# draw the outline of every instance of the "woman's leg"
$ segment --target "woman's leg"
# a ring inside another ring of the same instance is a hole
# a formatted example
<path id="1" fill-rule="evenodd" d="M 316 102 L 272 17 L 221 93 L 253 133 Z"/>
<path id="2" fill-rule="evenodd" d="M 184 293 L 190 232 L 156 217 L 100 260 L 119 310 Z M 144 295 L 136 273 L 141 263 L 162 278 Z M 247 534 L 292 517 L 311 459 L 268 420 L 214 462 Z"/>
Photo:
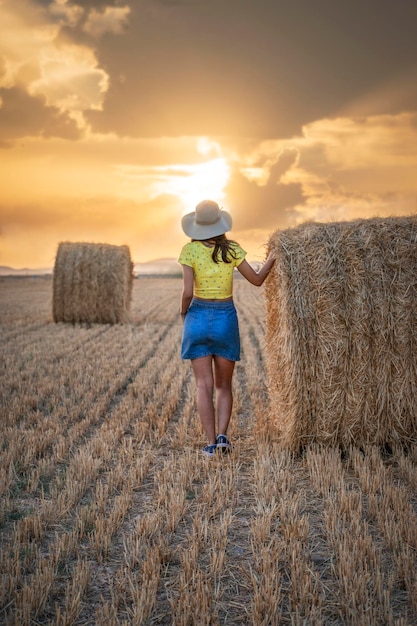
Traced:
<path id="1" fill-rule="evenodd" d="M 218 434 L 226 434 L 231 415 L 233 402 L 232 387 L 232 379 L 234 370 L 235 362 L 219 356 L 214 356 L 214 371 L 216 394 L 216 403 L 218 426 Z"/>
<path id="2" fill-rule="evenodd" d="M 209 356 L 191 360 L 197 389 L 197 407 L 202 427 L 207 437 L 209 445 L 216 443 L 215 413 L 213 401 L 213 385 L 212 356 Z"/>

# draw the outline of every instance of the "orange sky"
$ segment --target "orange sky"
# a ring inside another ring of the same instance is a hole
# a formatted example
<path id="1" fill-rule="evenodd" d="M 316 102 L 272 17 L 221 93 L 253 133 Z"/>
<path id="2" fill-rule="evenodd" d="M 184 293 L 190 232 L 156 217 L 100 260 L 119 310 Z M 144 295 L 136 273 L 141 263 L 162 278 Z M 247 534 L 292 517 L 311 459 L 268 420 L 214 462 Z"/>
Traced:
<path id="1" fill-rule="evenodd" d="M 417 40 L 415 33 L 417 6 L 414 0 L 373 0 L 342 3 L 326 0 L 278 3 L 274 0 L 134 0 L 124 2 L 93 0 L 0 0 L 0 265 L 35 268 L 52 266 L 59 241 L 92 241 L 129 245 L 134 262 L 177 256 L 186 239 L 180 228 L 180 217 L 203 198 L 212 197 L 231 213 L 235 224 L 230 235 L 246 248 L 251 260 L 261 259 L 270 232 L 309 220 L 339 220 L 380 215 L 406 215 L 417 212 Z"/>

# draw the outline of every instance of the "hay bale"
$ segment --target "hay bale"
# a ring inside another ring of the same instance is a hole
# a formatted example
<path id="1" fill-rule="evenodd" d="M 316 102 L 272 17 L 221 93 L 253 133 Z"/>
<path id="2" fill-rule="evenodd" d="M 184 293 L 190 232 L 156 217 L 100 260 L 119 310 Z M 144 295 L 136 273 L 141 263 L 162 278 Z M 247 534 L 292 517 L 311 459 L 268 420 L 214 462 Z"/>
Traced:
<path id="1" fill-rule="evenodd" d="M 275 232 L 269 241 L 277 259 L 265 289 L 267 308 L 266 350 L 271 413 L 273 423 L 284 445 L 295 451 L 311 442 L 327 445 L 380 445 L 417 441 L 417 218 L 407 217 L 322 224 L 308 223 L 296 228 Z"/>
<path id="2" fill-rule="evenodd" d="M 133 281 L 133 267 L 128 246 L 118 246 L 106 244 L 80 243 L 63 242 L 59 244 L 54 266 L 53 279 L 53 318 L 55 322 L 88 323 L 125 323 L 128 319 Z"/>

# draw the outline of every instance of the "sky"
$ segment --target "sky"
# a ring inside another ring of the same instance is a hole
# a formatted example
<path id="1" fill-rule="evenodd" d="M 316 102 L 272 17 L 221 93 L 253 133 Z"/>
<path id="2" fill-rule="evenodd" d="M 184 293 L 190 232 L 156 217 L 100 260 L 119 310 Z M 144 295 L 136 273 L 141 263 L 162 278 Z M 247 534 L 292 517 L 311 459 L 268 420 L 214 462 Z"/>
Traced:
<path id="1" fill-rule="evenodd" d="M 180 227 L 181 217 L 206 197 L 214 200 L 234 218 L 230 236 L 247 249 L 249 261 L 263 260 L 269 236 L 278 229 L 290 228 L 309 220 L 335 221 L 417 213 L 417 2 L 409 0 L 0 0 L 0 264 L 17 268 L 52 267 L 60 241 L 128 244 L 134 262 L 141 263 L 161 258 L 176 258 L 187 239 Z"/>

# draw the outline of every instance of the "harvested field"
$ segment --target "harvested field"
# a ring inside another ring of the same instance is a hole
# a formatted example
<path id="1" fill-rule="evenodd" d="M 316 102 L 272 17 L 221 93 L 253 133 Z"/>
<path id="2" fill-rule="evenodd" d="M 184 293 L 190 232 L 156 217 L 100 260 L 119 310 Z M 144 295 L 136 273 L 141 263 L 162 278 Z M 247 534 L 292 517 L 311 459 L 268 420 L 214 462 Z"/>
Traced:
<path id="1" fill-rule="evenodd" d="M 181 280 L 144 278 L 134 281 L 130 325 L 68 325 L 51 321 L 52 279 L 1 278 L 0 282 L 1 390 L 0 522 L 1 538 L 0 624 L 28 624 L 261 625 L 286 624 L 417 625 L 417 447 L 382 449 L 376 446 L 348 449 L 342 457 L 338 448 L 309 446 L 300 457 L 281 449 L 269 417 L 264 355 L 265 315 L 262 291 L 239 279 L 234 288 L 242 339 L 242 361 L 236 366 L 234 411 L 230 434 L 236 449 L 228 458 L 203 459 L 198 452 L 204 441 L 198 426 L 190 366 L 179 359 L 181 324 L 178 314 Z"/>

